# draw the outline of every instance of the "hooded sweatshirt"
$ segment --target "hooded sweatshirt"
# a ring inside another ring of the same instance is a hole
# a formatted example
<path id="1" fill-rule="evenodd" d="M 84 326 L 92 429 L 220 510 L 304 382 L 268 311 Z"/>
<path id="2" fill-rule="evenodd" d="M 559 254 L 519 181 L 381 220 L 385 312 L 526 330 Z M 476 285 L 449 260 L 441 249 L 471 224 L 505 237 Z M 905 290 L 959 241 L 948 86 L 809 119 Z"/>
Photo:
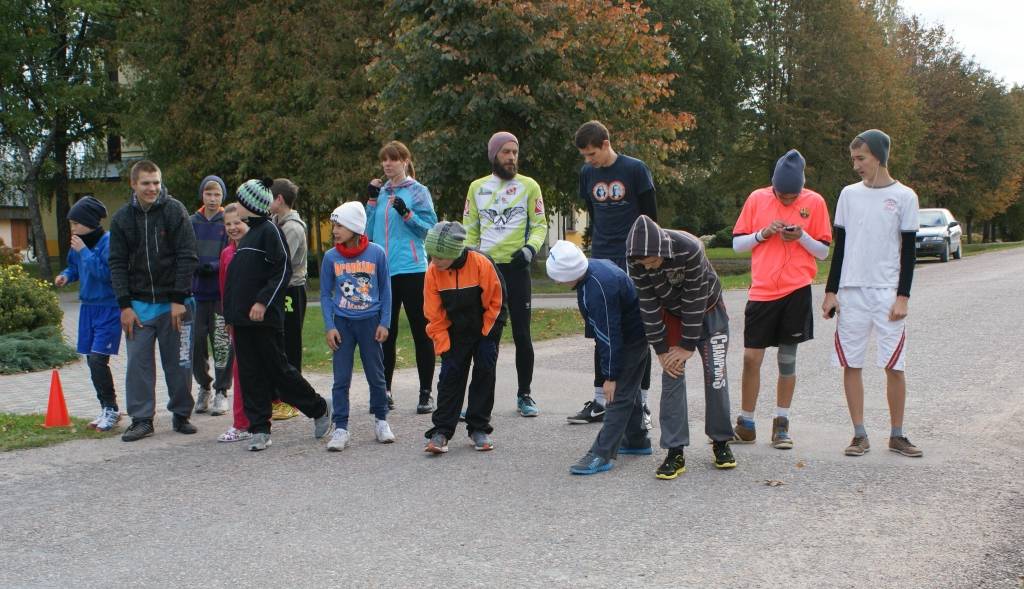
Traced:
<path id="1" fill-rule="evenodd" d="M 648 341 L 658 354 L 666 353 L 671 345 L 679 345 L 692 352 L 701 338 L 704 313 L 715 306 L 721 299 L 721 285 L 699 239 L 688 232 L 663 229 L 645 215 L 641 215 L 632 226 L 626 240 L 629 271 L 638 291 L 641 312 Z M 665 324 L 662 314 L 663 310 L 680 319 L 682 327 L 682 343 L 669 341 Z M 659 256 L 665 260 L 659 268 L 651 270 L 645 269 L 636 258 Z"/>
<path id="2" fill-rule="evenodd" d="M 192 279 L 198 263 L 194 234 L 185 205 L 167 194 L 166 187 L 162 187 L 158 198 L 148 210 L 142 207 L 136 194 L 132 193 L 130 202 L 115 213 L 111 221 L 109 264 L 113 288 L 120 308 L 130 307 L 133 300 L 151 304 L 172 302 L 182 304 L 191 295 Z"/>
<path id="3" fill-rule="evenodd" d="M 268 217 L 251 217 L 245 220 L 251 228 L 239 242 L 227 272 L 223 301 L 224 318 L 228 325 L 262 327 L 278 330 L 284 330 L 284 298 L 291 272 L 287 249 L 282 232 Z M 251 307 L 257 302 L 265 305 L 266 311 L 262 322 L 254 322 L 249 317 Z"/>
<path id="4" fill-rule="evenodd" d="M 190 217 L 195 234 L 198 259 L 198 264 L 192 288 L 196 301 L 220 301 L 221 293 L 218 283 L 219 263 L 220 253 L 226 245 L 228 240 L 223 219 L 223 208 L 219 209 L 211 220 L 206 218 L 204 205 Z M 227 199 L 226 184 L 217 176 L 210 175 L 204 178 L 199 186 L 199 197 L 201 203 L 204 187 L 211 182 L 216 182 L 221 188 L 223 198 Z"/>
<path id="5" fill-rule="evenodd" d="M 307 226 L 302 220 L 298 212 L 293 209 L 281 217 L 274 217 L 274 222 L 281 230 L 289 250 L 289 261 L 292 272 L 288 287 L 305 286 L 307 274 Z"/>
<path id="6" fill-rule="evenodd" d="M 86 246 L 79 251 L 70 250 L 68 256 L 68 267 L 60 273 L 70 282 L 80 281 L 79 298 L 83 304 L 111 307 L 118 307 L 111 283 L 111 275 L 108 263 L 110 235 L 100 227 L 87 235 L 81 236 Z"/>
<path id="7" fill-rule="evenodd" d="M 391 319 L 391 292 L 387 258 L 383 249 L 377 244 L 370 243 L 365 235 L 360 237 L 358 245 L 352 249 L 339 244 L 325 253 L 320 273 L 321 307 L 326 332 L 335 329 L 334 316 L 356 319 L 376 318 L 380 326 L 390 329 Z"/>
<path id="8" fill-rule="evenodd" d="M 387 254 L 390 275 L 421 273 L 427 270 L 427 257 L 424 247 L 424 240 L 428 231 L 438 221 L 429 190 L 414 179 L 408 178 L 402 182 L 394 185 L 389 181 L 384 184 L 377 198 L 368 200 L 366 207 L 367 222 L 365 235 L 373 242 L 384 248 Z M 394 198 L 401 198 L 409 210 L 404 217 L 400 215 L 393 208 Z"/>

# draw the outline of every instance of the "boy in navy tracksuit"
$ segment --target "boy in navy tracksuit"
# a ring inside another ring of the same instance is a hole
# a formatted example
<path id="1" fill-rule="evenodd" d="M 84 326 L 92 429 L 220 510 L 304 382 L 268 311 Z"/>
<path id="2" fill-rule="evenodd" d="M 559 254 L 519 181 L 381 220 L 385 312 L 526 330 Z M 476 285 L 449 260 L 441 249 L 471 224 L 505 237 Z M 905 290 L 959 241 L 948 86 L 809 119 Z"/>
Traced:
<path id="1" fill-rule="evenodd" d="M 109 366 L 109 355 L 117 355 L 121 340 L 120 311 L 112 286 L 109 264 L 109 234 L 101 227 L 101 219 L 107 215 L 105 205 L 91 196 L 85 196 L 76 202 L 67 215 L 72 235 L 67 268 L 54 279 L 55 286 L 61 287 L 71 282 L 80 281 L 79 297 L 81 301 L 77 348 L 78 353 L 86 355 L 87 363 L 101 407 L 100 415 L 88 426 L 103 431 L 110 431 L 120 420 L 113 379 Z"/>
<path id="2" fill-rule="evenodd" d="M 193 295 L 196 301 L 196 313 L 194 323 L 192 368 L 194 377 L 200 386 L 194 410 L 197 414 L 209 411 L 211 415 L 223 415 L 229 408 L 226 392 L 230 385 L 232 375 L 231 364 L 231 348 L 224 319 L 219 280 L 220 253 L 228 243 L 221 204 L 226 195 L 226 187 L 222 179 L 216 176 L 206 176 L 198 187 L 203 205 L 190 219 L 196 238 L 196 245 L 199 264 L 193 279 Z M 210 346 L 213 350 L 214 366 L 214 379 L 208 373 L 208 362 Z M 211 395 L 211 385 L 216 395 Z"/>
<path id="3" fill-rule="evenodd" d="M 387 340 L 391 317 L 391 287 L 386 251 L 376 243 L 370 243 L 365 234 L 366 212 L 360 202 L 347 202 L 336 208 L 330 217 L 336 246 L 325 254 L 320 273 L 321 292 L 320 296 L 327 344 L 333 352 L 334 382 L 332 392 L 335 431 L 327 447 L 328 451 L 340 452 L 349 444 L 349 391 L 351 384 L 355 349 L 358 344 L 364 372 L 369 385 L 371 410 L 375 418 L 375 437 L 381 443 L 392 443 L 396 440 L 386 420 L 388 408 L 381 343 Z"/>
<path id="4" fill-rule="evenodd" d="M 602 427 L 590 449 L 569 471 L 574 474 L 587 475 L 610 470 L 618 454 L 651 455 L 652 451 L 650 440 L 643 425 L 644 409 L 640 389 L 649 356 L 649 350 L 640 313 L 639 300 L 634 286 L 627 274 L 611 261 L 598 259 L 587 260 L 582 251 L 572 243 L 560 240 L 551 249 L 546 264 L 548 275 L 557 282 L 570 285 L 577 290 L 578 307 L 585 322 L 585 336 L 595 340 L 600 361 L 599 368 L 603 377 L 603 392 L 607 401 Z"/>

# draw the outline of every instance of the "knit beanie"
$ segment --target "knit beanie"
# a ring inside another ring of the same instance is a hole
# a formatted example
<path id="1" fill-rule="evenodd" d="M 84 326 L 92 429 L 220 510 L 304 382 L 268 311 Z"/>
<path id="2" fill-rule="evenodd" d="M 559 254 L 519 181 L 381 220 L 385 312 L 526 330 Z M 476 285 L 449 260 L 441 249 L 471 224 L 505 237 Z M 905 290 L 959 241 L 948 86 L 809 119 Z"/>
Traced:
<path id="1" fill-rule="evenodd" d="M 331 222 L 335 223 L 344 227 L 359 235 L 364 235 L 367 218 L 364 206 L 360 203 L 355 201 L 351 201 L 342 204 L 333 211 L 330 217 Z"/>
<path id="2" fill-rule="evenodd" d="M 465 249 L 464 242 L 467 234 L 465 229 L 459 222 L 447 221 L 435 224 L 428 232 L 425 238 L 424 244 L 427 254 L 434 258 L 445 259 L 457 259 Z"/>
<path id="3" fill-rule="evenodd" d="M 805 158 L 795 149 L 791 149 L 777 161 L 772 178 L 772 184 L 777 194 L 798 194 L 803 190 L 805 182 L 804 170 L 805 166 Z"/>
<path id="4" fill-rule="evenodd" d="M 209 183 L 214 182 L 220 186 L 222 193 L 222 203 L 228 199 L 228 194 L 225 182 L 218 176 L 214 175 L 209 175 L 203 179 L 199 185 L 198 194 L 201 204 L 202 202 L 203 193 Z"/>
<path id="5" fill-rule="evenodd" d="M 863 140 L 867 145 L 873 156 L 875 156 L 883 167 L 887 167 L 891 142 L 890 137 L 882 131 L 877 129 L 871 129 L 858 134 L 857 138 Z"/>
<path id="6" fill-rule="evenodd" d="M 567 283 L 575 282 L 584 276 L 588 268 L 588 261 L 583 252 L 573 243 L 563 240 L 558 240 L 550 250 L 546 262 L 546 270 L 549 277 L 556 282 Z"/>
<path id="7" fill-rule="evenodd" d="M 267 216 L 274 197 L 271 190 L 272 180 L 268 179 L 258 180 L 254 179 L 250 179 L 240 186 L 236 192 L 236 196 L 239 203 L 249 211 L 260 216 Z"/>
<path id="8" fill-rule="evenodd" d="M 81 198 L 72 206 L 67 215 L 67 219 L 78 223 L 84 226 L 94 229 L 101 226 L 101 219 L 107 217 L 107 211 L 103 203 L 97 199 L 91 196 L 85 196 Z"/>
<path id="9" fill-rule="evenodd" d="M 488 142 L 488 161 L 493 162 L 500 149 L 508 142 L 515 142 L 518 147 L 519 143 L 518 140 L 511 132 L 502 131 L 494 134 Z"/>

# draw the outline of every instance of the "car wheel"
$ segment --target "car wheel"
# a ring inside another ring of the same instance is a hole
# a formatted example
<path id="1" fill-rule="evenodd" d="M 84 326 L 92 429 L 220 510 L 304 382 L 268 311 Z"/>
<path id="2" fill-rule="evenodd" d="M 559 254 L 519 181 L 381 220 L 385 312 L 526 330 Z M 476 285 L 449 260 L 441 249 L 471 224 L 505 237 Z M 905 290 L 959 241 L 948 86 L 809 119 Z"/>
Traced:
<path id="1" fill-rule="evenodd" d="M 950 255 L 950 244 L 948 240 L 945 240 L 944 248 L 940 255 L 940 261 L 944 263 L 949 261 Z"/>
<path id="2" fill-rule="evenodd" d="M 956 250 L 953 254 L 954 259 L 958 260 L 963 258 L 962 257 L 962 241 L 960 241 Z"/>

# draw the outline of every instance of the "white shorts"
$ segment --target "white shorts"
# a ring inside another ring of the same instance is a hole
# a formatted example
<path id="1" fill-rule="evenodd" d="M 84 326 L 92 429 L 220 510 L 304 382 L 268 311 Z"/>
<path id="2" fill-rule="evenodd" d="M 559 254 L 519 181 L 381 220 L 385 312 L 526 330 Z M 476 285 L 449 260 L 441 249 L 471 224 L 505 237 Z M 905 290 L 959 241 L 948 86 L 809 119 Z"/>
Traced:
<path id="1" fill-rule="evenodd" d="M 833 366 L 862 368 L 870 335 L 874 331 L 876 336 L 878 367 L 900 371 L 904 370 L 906 350 L 905 320 L 889 321 L 889 313 L 896 299 L 896 289 L 856 287 L 846 287 L 838 290 L 839 310 L 832 357 Z"/>

